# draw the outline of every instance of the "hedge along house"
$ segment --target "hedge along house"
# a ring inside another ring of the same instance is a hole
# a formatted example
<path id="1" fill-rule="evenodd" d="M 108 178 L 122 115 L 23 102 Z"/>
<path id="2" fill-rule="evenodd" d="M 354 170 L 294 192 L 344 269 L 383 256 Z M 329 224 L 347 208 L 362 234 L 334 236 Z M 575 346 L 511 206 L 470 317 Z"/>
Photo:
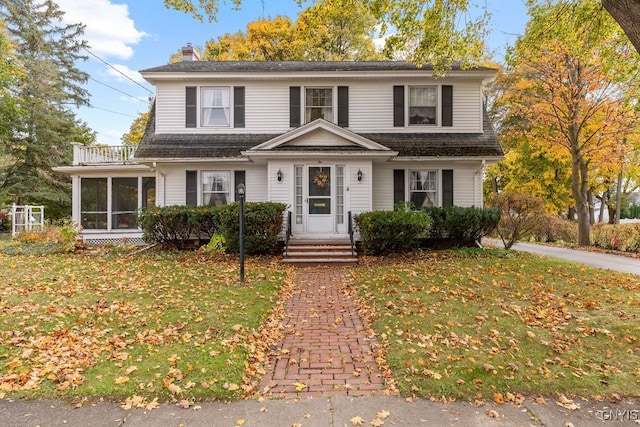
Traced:
<path id="1" fill-rule="evenodd" d="M 96 147 L 77 146 L 73 166 L 60 168 L 73 176 L 73 219 L 82 225 L 86 239 L 139 238 L 142 232 L 134 225 L 135 209 L 149 205 L 219 205 L 238 200 L 237 185 L 246 184 L 246 201 L 277 201 L 289 206 L 293 239 L 344 239 L 348 232 L 349 213 L 392 209 L 396 203 L 411 201 L 417 208 L 428 206 L 482 206 L 482 175 L 484 166 L 501 160 L 503 155 L 483 105 L 483 83 L 495 76 L 495 69 L 480 67 L 462 70 L 458 64 L 444 77 L 434 79 L 432 67 L 400 62 L 202 62 L 190 46 L 183 49 L 183 61 L 140 71 L 143 77 L 156 87 L 156 97 L 144 137 L 135 152 L 117 157 L 93 154 Z"/>

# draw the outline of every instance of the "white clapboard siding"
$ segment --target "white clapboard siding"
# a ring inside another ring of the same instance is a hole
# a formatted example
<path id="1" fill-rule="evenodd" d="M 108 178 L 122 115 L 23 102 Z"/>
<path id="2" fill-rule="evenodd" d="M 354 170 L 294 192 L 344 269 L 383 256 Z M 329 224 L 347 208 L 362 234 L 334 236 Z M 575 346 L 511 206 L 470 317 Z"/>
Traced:
<path id="1" fill-rule="evenodd" d="M 354 214 L 367 211 L 371 211 L 373 207 L 371 195 L 373 180 L 373 169 L 370 161 L 363 161 L 355 162 L 348 162 L 347 169 L 348 178 L 347 185 L 349 189 L 347 198 L 348 202 L 346 208 Z M 363 178 L 361 182 L 357 182 L 357 174 L 358 170 L 362 171 Z"/>
<path id="2" fill-rule="evenodd" d="M 180 82 L 161 82 L 157 87 L 156 120 L 156 133 L 283 133 L 289 131 L 289 86 L 314 87 L 328 87 L 349 86 L 349 129 L 355 132 L 381 132 L 476 133 L 481 131 L 482 117 L 481 80 L 443 79 L 434 80 L 429 78 L 397 81 L 389 79 L 342 79 L 325 80 L 225 81 L 198 82 L 198 86 L 245 86 L 245 128 L 220 127 L 185 128 L 185 88 L 190 83 Z M 453 127 L 425 126 L 414 126 L 402 128 L 393 127 L 393 85 L 401 84 L 409 86 L 434 84 L 438 85 L 453 84 Z M 336 98 L 333 105 L 337 105 Z"/>

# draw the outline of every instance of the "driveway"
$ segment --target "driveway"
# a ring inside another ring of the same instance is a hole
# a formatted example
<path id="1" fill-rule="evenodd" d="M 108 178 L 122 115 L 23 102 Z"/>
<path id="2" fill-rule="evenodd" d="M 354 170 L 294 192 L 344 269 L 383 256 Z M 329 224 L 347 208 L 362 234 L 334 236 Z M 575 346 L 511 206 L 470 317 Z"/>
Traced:
<path id="1" fill-rule="evenodd" d="M 511 249 L 562 259 L 595 267 L 621 272 L 640 275 L 640 258 L 634 258 L 588 251 L 557 247 L 538 244 L 522 243 L 516 243 Z M 499 247 L 503 247 L 502 241 L 495 239 L 484 238 L 483 243 L 492 246 Z"/>

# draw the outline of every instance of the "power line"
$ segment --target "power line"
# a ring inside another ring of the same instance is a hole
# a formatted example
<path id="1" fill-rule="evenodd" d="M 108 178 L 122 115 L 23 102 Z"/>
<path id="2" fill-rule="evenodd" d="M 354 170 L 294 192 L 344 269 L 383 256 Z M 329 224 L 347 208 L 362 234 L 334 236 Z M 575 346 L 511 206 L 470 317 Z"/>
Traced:
<path id="1" fill-rule="evenodd" d="M 153 91 L 152 91 L 138 82 L 134 80 L 130 77 L 124 73 L 95 54 L 93 53 L 88 49 L 83 47 L 84 50 L 92 56 L 118 73 L 127 79 L 153 95 Z"/>
<path id="2" fill-rule="evenodd" d="M 125 92 L 107 84 L 97 80 L 92 77 L 89 77 L 89 79 L 95 82 L 111 89 L 125 95 L 141 102 L 143 102 L 147 103 L 148 101 L 129 94 Z"/>

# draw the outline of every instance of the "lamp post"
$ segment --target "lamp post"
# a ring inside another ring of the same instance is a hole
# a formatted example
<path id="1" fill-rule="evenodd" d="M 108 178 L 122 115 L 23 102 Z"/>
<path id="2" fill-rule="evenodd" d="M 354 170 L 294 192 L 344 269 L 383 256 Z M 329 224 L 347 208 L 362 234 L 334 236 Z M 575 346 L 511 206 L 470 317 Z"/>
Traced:
<path id="1" fill-rule="evenodd" d="M 244 183 L 240 183 L 237 188 L 238 193 L 239 197 L 239 242 L 240 264 L 240 283 L 244 283 L 244 209 L 245 187 Z"/>

